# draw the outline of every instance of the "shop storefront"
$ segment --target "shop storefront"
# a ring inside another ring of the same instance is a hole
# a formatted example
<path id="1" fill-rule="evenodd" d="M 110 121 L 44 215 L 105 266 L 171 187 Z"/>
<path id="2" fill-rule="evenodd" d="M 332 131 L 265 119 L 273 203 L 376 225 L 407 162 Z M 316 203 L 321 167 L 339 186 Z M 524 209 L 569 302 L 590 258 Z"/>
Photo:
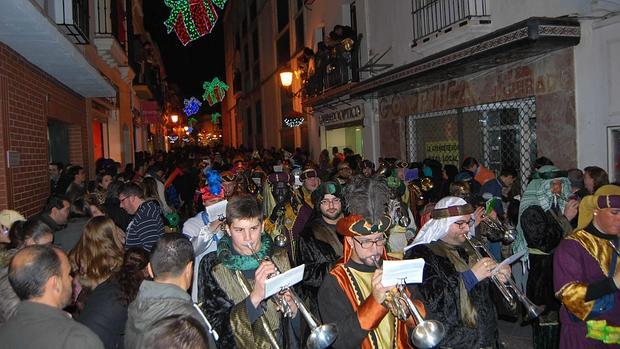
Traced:
<path id="1" fill-rule="evenodd" d="M 489 168 L 497 172 L 504 168 L 517 169 L 523 187 L 531 173 L 532 163 L 539 156 L 549 157 L 561 168 L 575 168 L 577 159 L 574 57 L 573 46 L 577 44 L 580 37 L 579 24 L 573 21 L 529 19 L 459 46 L 368 80 L 348 91 L 352 97 L 377 97 L 380 152 L 381 156 L 417 161 L 432 158 L 446 164 L 460 165 L 465 157 L 474 157 Z"/>
<path id="2" fill-rule="evenodd" d="M 327 149 L 331 152 L 332 147 L 338 147 L 340 151 L 345 148 L 350 148 L 357 154 L 362 154 L 364 141 L 363 139 L 364 117 L 364 104 L 359 104 L 329 113 L 323 113 L 318 116 L 321 138 L 321 149 Z"/>

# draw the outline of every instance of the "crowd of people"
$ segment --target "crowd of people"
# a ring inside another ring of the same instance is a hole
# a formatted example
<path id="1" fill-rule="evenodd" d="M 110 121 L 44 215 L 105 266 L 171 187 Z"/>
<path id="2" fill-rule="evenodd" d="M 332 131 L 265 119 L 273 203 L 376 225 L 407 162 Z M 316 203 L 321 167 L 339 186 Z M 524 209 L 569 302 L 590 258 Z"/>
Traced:
<path id="1" fill-rule="evenodd" d="M 521 178 L 518 169 L 504 168 L 495 173 L 470 156 L 458 164 L 442 164 L 432 159 L 411 163 L 386 157 L 375 163 L 351 151 L 334 147 L 331 153 L 324 149 L 316 163 L 302 150 L 288 151 L 217 148 L 185 148 L 169 153 L 136 153 L 136 163 L 124 167 L 110 159 L 97 160 L 94 181 L 87 181 L 85 168 L 50 163 L 50 196 L 41 213 L 28 219 L 12 209 L 0 211 L 0 292 L 0 348 L 300 348 L 403 348 L 422 347 L 461 348 L 503 348 L 497 320 L 500 316 L 532 326 L 534 348 L 611 348 L 620 346 L 620 272 L 618 268 L 620 225 L 620 190 L 600 167 L 562 170 L 542 156 L 533 163 L 531 178 Z M 422 258 L 425 268 L 421 283 L 383 285 L 383 262 Z M 303 281 L 271 296 L 265 296 L 269 278 L 304 264 Z"/>

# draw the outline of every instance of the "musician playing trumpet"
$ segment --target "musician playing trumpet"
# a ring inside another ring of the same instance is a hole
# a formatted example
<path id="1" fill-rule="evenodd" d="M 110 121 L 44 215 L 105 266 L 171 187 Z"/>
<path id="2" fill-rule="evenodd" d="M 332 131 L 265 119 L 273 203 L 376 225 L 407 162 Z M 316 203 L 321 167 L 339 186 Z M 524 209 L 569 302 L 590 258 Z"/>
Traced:
<path id="1" fill-rule="evenodd" d="M 477 220 L 473 218 L 481 214 L 480 210 L 476 211 L 462 198 L 448 196 L 438 201 L 433 210 L 429 221 L 423 226 L 411 245 L 406 248 L 405 259 L 422 258 L 426 261 L 424 269 L 423 283 L 419 285 L 419 291 L 428 313 L 427 319 L 434 319 L 443 323 L 447 334 L 438 346 L 442 348 L 499 348 L 496 309 L 490 297 L 490 285 L 489 278 L 495 273 L 500 282 L 504 283 L 510 275 L 510 267 L 506 265 L 496 270 L 497 264 L 493 259 L 485 257 L 478 260 L 476 254 L 466 240 L 467 234 L 473 235 L 474 227 Z"/>
<path id="2" fill-rule="evenodd" d="M 379 179 L 358 176 L 344 188 L 344 195 L 350 215 L 339 220 L 336 227 L 337 232 L 344 236 L 343 251 L 343 259 L 326 275 L 318 293 L 318 303 L 321 317 L 324 323 L 335 323 L 338 330 L 338 336 L 331 348 L 411 348 L 409 341 L 410 328 L 417 324 L 410 316 L 408 322 L 398 321 L 389 309 L 388 292 L 392 291 L 392 287 L 384 287 L 381 283 L 382 269 L 375 267 L 380 260 L 386 258 L 385 247 L 386 239 L 384 235 L 391 225 L 391 221 L 385 210 L 389 200 L 386 182 Z M 414 300 L 415 307 L 424 313 L 421 302 Z"/>
<path id="3" fill-rule="evenodd" d="M 199 301 L 205 314 L 220 336 L 217 348 L 258 348 L 262 349 L 279 348 L 295 348 L 299 346 L 299 336 L 300 318 L 297 307 L 288 290 L 279 295 L 284 302 L 279 305 L 265 299 L 265 281 L 279 271 L 283 272 L 291 268 L 286 250 L 276 247 L 269 235 L 265 233 L 262 212 L 255 198 L 241 193 L 229 200 L 226 211 L 226 235 L 219 241 L 217 250 L 204 257 L 200 265 L 199 278 Z M 283 305 L 287 308 L 289 317 L 285 317 L 282 311 Z"/>

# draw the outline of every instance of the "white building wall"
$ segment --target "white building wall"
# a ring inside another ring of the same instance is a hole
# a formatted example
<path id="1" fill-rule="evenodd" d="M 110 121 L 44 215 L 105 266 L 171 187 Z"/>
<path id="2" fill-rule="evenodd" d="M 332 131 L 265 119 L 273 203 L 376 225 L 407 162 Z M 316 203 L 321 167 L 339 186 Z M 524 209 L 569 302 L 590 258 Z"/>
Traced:
<path id="1" fill-rule="evenodd" d="M 608 164 L 607 141 L 607 126 L 620 126 L 620 17 L 615 17 L 603 22 L 590 20 L 581 22 L 581 28 L 582 40 L 575 50 L 576 109 L 577 115 L 577 163 L 580 168 L 593 165 L 606 169 L 611 173 L 612 164 Z"/>
<path id="2" fill-rule="evenodd" d="M 491 24 L 479 26 L 468 26 L 456 29 L 439 37 L 413 47 L 412 11 L 411 0 L 358 0 L 358 31 L 364 35 L 362 42 L 362 66 L 372 55 L 390 50 L 381 62 L 394 64 L 394 68 L 420 59 L 442 51 L 531 17 L 561 17 L 565 16 L 581 18 L 581 42 L 575 49 L 575 77 L 578 166 L 582 168 L 591 165 L 601 166 L 609 171 L 607 144 L 607 126 L 620 126 L 620 42 L 620 15 L 603 21 L 584 18 L 591 16 L 600 16 L 620 8 L 620 1 L 612 0 L 604 2 L 584 0 L 527 0 L 519 1 L 503 0 L 487 1 Z M 365 148 L 371 145 L 368 139 L 373 139 L 371 130 L 365 130 Z M 370 154 L 379 154 L 378 146 L 374 145 L 366 151 Z M 328 1 L 317 1 L 323 3 Z"/>

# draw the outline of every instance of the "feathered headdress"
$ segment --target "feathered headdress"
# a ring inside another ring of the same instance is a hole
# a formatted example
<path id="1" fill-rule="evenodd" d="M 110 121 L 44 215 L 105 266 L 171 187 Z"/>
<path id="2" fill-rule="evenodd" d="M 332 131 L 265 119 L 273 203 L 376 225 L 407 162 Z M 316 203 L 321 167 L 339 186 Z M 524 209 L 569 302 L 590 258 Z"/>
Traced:
<path id="1" fill-rule="evenodd" d="M 348 236 L 357 236 L 374 234 L 387 232 L 391 225 L 391 219 L 387 214 L 386 210 L 389 202 L 389 190 L 384 178 L 380 177 L 373 177 L 369 178 L 361 176 L 357 176 L 348 184 L 344 187 L 343 192 L 346 205 L 349 215 L 339 220 L 336 229 L 341 235 Z M 344 244 L 343 258 L 346 262 L 350 256 L 350 248 L 348 244 Z"/>
<path id="2" fill-rule="evenodd" d="M 205 181 L 205 185 L 201 189 L 201 193 L 203 202 L 216 198 L 224 198 L 224 193 L 222 189 L 222 179 L 219 173 L 214 170 L 208 169 L 204 171 Z"/>

